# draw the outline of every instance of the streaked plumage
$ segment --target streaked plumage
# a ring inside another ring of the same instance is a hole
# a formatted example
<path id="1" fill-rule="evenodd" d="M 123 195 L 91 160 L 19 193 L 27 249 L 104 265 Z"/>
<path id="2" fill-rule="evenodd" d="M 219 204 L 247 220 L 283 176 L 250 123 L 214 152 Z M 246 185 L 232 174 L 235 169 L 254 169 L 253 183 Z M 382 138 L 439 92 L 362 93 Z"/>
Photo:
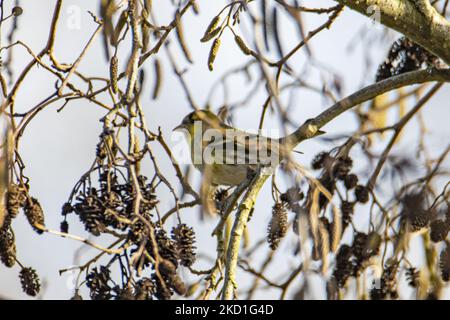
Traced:
<path id="1" fill-rule="evenodd" d="M 232 127 L 226 124 L 210 111 L 202 110 L 192 112 L 183 119 L 182 124 L 175 129 L 184 129 L 187 133 L 188 144 L 190 145 L 192 162 L 194 166 L 202 172 L 208 174 L 211 183 L 215 185 L 222 185 L 233 186 L 237 185 L 247 177 L 248 168 L 256 168 L 258 164 L 275 168 L 279 163 L 282 158 L 279 151 L 281 147 L 279 139 L 272 139 L 259 135 L 246 132 Z M 195 123 L 201 124 L 201 128 L 195 125 Z"/>

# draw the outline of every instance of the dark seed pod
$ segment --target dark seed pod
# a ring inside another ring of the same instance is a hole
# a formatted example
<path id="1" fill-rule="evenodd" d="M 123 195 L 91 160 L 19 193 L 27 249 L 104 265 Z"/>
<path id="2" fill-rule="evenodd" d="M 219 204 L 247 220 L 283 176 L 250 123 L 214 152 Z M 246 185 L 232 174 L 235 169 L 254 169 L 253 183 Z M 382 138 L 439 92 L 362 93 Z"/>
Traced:
<path id="1" fill-rule="evenodd" d="M 343 227 L 344 229 L 351 223 L 354 210 L 354 202 L 342 201 L 341 206 L 342 217 Z"/>
<path id="2" fill-rule="evenodd" d="M 401 214 L 402 218 L 407 224 L 411 232 L 415 232 L 420 230 L 428 226 L 432 217 L 429 211 L 425 210 L 424 203 L 426 203 L 425 194 L 421 192 L 416 192 L 407 194 L 401 199 L 402 209 Z"/>
<path id="3" fill-rule="evenodd" d="M 186 286 L 179 276 L 175 275 L 171 280 L 171 287 L 178 295 L 182 295 L 182 296 L 186 294 L 187 290 Z"/>
<path id="4" fill-rule="evenodd" d="M 16 249 L 14 233 L 11 227 L 3 228 L 0 232 L 0 260 L 5 266 L 9 268 L 13 267 L 16 261 Z"/>
<path id="5" fill-rule="evenodd" d="M 353 174 L 349 174 L 345 176 L 344 180 L 344 184 L 347 189 L 348 190 L 350 190 L 357 186 L 358 181 L 358 179 L 357 175 Z"/>
<path id="6" fill-rule="evenodd" d="M 195 234 L 192 228 L 190 228 L 185 224 L 180 224 L 172 229 L 172 238 L 175 242 L 175 245 L 177 249 L 181 265 L 188 267 L 192 266 L 195 261 Z"/>
<path id="7" fill-rule="evenodd" d="M 425 216 L 427 215 L 418 214 L 413 216 L 412 216 L 410 220 L 410 228 L 412 232 L 418 231 L 428 226 L 429 221 L 429 217 Z"/>
<path id="8" fill-rule="evenodd" d="M 74 211 L 79 217 L 81 221 L 84 225 L 86 230 L 95 236 L 99 236 L 105 229 L 104 217 L 104 208 L 99 199 L 97 195 L 97 191 L 92 187 L 87 194 L 83 194 L 76 200 L 80 201 L 74 205 Z"/>
<path id="9" fill-rule="evenodd" d="M 64 233 L 68 233 L 69 229 L 69 225 L 67 221 L 62 221 L 60 225 L 60 231 Z"/>
<path id="10" fill-rule="evenodd" d="M 352 251 L 355 257 L 360 260 L 364 260 L 366 256 L 366 251 L 368 239 L 368 235 L 364 233 L 360 232 L 356 232 L 354 236 L 353 242 L 352 245 Z"/>
<path id="11" fill-rule="evenodd" d="M 426 300 L 439 300 L 439 298 L 436 292 L 429 292 L 425 299 Z"/>
<path id="12" fill-rule="evenodd" d="M 27 191 L 15 184 L 11 184 L 8 189 L 7 191 L 6 198 L 6 206 L 9 217 L 13 219 L 14 218 L 18 215 L 20 208 L 23 208 L 25 205 L 27 200 L 26 193 L 26 192 Z"/>
<path id="13" fill-rule="evenodd" d="M 135 296 L 133 288 L 131 285 L 127 285 L 123 288 L 118 287 L 120 286 L 116 286 L 112 289 L 115 293 L 115 300 L 135 300 Z"/>
<path id="14" fill-rule="evenodd" d="M 297 187 L 294 187 L 290 188 L 284 193 L 280 195 L 280 200 L 288 205 L 289 208 L 291 209 L 300 201 L 304 198 L 304 193 Z"/>
<path id="15" fill-rule="evenodd" d="M 165 282 L 161 282 L 159 278 L 156 274 L 156 273 L 152 275 L 152 279 L 155 284 L 155 292 L 154 296 L 159 300 L 170 300 L 170 299 L 173 294 L 173 292 L 168 286 Z"/>
<path id="16" fill-rule="evenodd" d="M 397 288 L 396 290 L 397 283 L 397 279 L 396 274 L 398 269 L 398 265 L 394 263 L 390 265 L 385 267 L 382 277 L 381 282 L 381 286 L 384 290 L 386 294 L 386 298 L 387 297 L 391 299 L 397 299 L 398 297 Z"/>
<path id="17" fill-rule="evenodd" d="M 331 178 L 332 177 L 328 174 L 324 174 L 319 180 L 319 181 L 326 190 L 332 195 L 333 195 L 336 186 L 335 184 L 335 180 Z M 321 209 L 328 204 L 329 200 L 325 195 L 321 192 L 319 196 L 319 206 Z"/>
<path id="18" fill-rule="evenodd" d="M 354 276 L 359 276 L 360 271 L 364 269 L 368 260 L 379 253 L 379 248 L 381 244 L 381 237 L 378 233 L 374 232 L 367 234 L 359 232 L 355 232 L 354 238 L 352 246 L 352 250 L 355 256 L 354 263 Z"/>
<path id="19" fill-rule="evenodd" d="M 420 275 L 420 271 L 413 267 L 409 267 L 406 272 L 406 276 L 408 281 L 408 283 L 411 287 L 416 288 L 418 287 Z"/>
<path id="20" fill-rule="evenodd" d="M 272 250 L 275 250 L 278 246 L 282 238 L 286 235 L 288 226 L 288 221 L 286 208 L 283 203 L 277 203 L 273 206 L 272 213 L 272 218 L 269 224 L 268 229 L 268 238 L 267 238 L 269 245 Z"/>
<path id="21" fill-rule="evenodd" d="M 176 266 L 171 262 L 169 260 L 163 259 L 159 264 L 159 271 L 160 273 L 166 281 L 166 284 L 171 288 L 178 294 L 180 295 L 184 295 L 186 291 L 186 286 L 176 273 Z"/>
<path id="22" fill-rule="evenodd" d="M 23 291 L 28 295 L 31 296 L 36 296 L 40 291 L 40 282 L 39 277 L 36 272 L 33 268 L 23 268 L 20 272 L 19 276 Z"/>
<path id="23" fill-rule="evenodd" d="M 449 226 L 442 220 L 434 220 L 430 225 L 430 229 L 431 229 L 430 233 L 430 237 L 432 241 L 437 243 L 438 242 L 445 240 L 449 231 Z"/>
<path id="24" fill-rule="evenodd" d="M 222 188 L 219 188 L 215 191 L 214 196 L 214 200 L 215 206 L 219 214 L 220 213 L 221 213 L 224 208 L 225 204 L 225 202 L 228 196 L 228 192 L 227 190 Z"/>
<path id="25" fill-rule="evenodd" d="M 387 61 L 384 61 L 379 67 L 377 71 L 376 78 L 376 82 L 378 82 L 386 79 L 391 77 L 392 75 L 392 71 L 393 67 L 391 62 Z"/>
<path id="26" fill-rule="evenodd" d="M 30 200 L 26 202 L 25 206 L 24 211 L 29 223 L 38 234 L 42 234 L 43 232 L 42 228 L 45 228 L 44 214 L 41 206 L 38 200 L 34 198 L 30 198 Z"/>
<path id="27" fill-rule="evenodd" d="M 336 256 L 336 261 L 335 268 L 333 272 L 333 277 L 334 277 L 339 288 L 343 288 L 348 278 L 352 275 L 353 271 L 353 266 L 351 262 L 352 252 L 352 248 L 344 243 L 339 249 Z"/>
<path id="28" fill-rule="evenodd" d="M 350 157 L 346 156 L 342 156 L 338 158 L 337 159 L 333 167 L 333 176 L 339 180 L 343 180 L 347 175 L 350 171 L 352 167 L 353 161 Z"/>
<path id="29" fill-rule="evenodd" d="M 383 290 L 379 288 L 372 288 L 370 291 L 370 299 L 373 300 L 383 300 L 385 298 L 385 294 Z"/>
<path id="30" fill-rule="evenodd" d="M 141 243 L 144 238 L 148 238 L 148 230 L 144 224 L 140 221 L 136 221 L 133 225 L 130 226 L 128 237 L 130 241 L 136 244 L 137 244 Z"/>
<path id="31" fill-rule="evenodd" d="M 424 48 L 405 37 L 402 37 L 395 41 L 391 48 L 385 61 L 379 66 L 376 77 L 376 81 L 380 81 L 388 78 L 392 76 L 402 74 L 406 72 L 417 70 L 423 67 L 436 66 L 439 64 L 439 59 L 433 54 L 428 51 Z"/>
<path id="32" fill-rule="evenodd" d="M 156 241 L 158 245 L 158 252 L 161 257 L 168 260 L 174 264 L 177 268 L 179 259 L 178 255 L 178 252 L 174 242 L 169 237 L 168 238 L 166 233 L 167 232 L 162 229 L 161 229 L 156 232 Z M 149 250 L 150 253 L 153 250 Z"/>
<path id="33" fill-rule="evenodd" d="M 136 283 L 135 290 L 135 299 L 138 300 L 151 300 L 153 295 L 155 294 L 155 290 L 156 290 L 154 282 L 151 279 L 147 278 L 143 278 Z"/>
<path id="34" fill-rule="evenodd" d="M 326 161 L 331 158 L 329 154 L 326 152 L 321 152 L 315 156 L 311 163 L 311 167 L 315 170 L 317 170 L 323 168 Z"/>
<path id="35" fill-rule="evenodd" d="M 369 200 L 369 193 L 368 188 L 362 185 L 357 185 L 355 189 L 355 196 L 357 201 L 361 203 L 367 203 Z"/>
<path id="36" fill-rule="evenodd" d="M 83 300 L 83 298 L 79 293 L 77 289 L 74 294 L 70 299 L 71 300 L 75 300 L 75 301 L 79 300 Z"/>
<path id="37" fill-rule="evenodd" d="M 65 215 L 72 213 L 74 210 L 72 206 L 69 202 L 68 202 L 64 203 L 64 204 L 62 208 L 62 212 L 61 210 L 63 216 L 67 216 Z"/>
<path id="38" fill-rule="evenodd" d="M 111 288 L 108 284 L 110 280 L 110 270 L 104 266 L 100 266 L 100 269 L 96 268 L 91 271 L 86 278 L 86 284 L 90 291 L 90 295 L 91 299 L 96 300 L 109 300 L 112 296 L 111 292 Z"/>
<path id="39" fill-rule="evenodd" d="M 447 282 L 450 281 L 450 246 L 448 243 L 446 247 L 446 248 L 443 249 L 440 255 L 440 260 L 439 264 L 440 266 L 442 279 Z"/>

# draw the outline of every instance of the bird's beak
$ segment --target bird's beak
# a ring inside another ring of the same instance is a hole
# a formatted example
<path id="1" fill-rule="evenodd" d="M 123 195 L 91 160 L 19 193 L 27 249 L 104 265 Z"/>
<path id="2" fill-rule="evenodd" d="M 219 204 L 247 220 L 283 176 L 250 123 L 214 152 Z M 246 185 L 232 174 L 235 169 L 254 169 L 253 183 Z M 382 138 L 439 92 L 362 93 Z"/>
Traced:
<path id="1" fill-rule="evenodd" d="M 181 124 L 179 125 L 172 129 L 174 130 L 171 131 L 182 131 L 187 129 L 186 126 L 187 125 Z"/>

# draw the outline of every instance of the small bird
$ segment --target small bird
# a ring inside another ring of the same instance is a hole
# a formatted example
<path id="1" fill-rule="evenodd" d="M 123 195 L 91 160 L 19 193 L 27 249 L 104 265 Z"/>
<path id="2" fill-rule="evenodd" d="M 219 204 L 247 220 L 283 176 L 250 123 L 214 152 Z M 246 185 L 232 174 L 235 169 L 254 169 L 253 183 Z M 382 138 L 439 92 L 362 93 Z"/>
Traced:
<path id="1" fill-rule="evenodd" d="M 302 139 L 298 139 L 298 132 L 278 139 L 269 138 L 261 135 L 249 133 L 230 126 L 225 123 L 216 115 L 208 110 L 196 110 L 185 116 L 181 124 L 172 130 L 185 131 L 187 140 L 190 147 L 192 164 L 203 173 L 203 178 L 213 185 L 237 186 L 246 179 L 250 170 L 254 170 L 259 166 L 275 168 Z M 313 120 L 307 120 L 311 122 L 306 128 L 312 132 L 312 137 L 325 133 L 314 126 Z"/>

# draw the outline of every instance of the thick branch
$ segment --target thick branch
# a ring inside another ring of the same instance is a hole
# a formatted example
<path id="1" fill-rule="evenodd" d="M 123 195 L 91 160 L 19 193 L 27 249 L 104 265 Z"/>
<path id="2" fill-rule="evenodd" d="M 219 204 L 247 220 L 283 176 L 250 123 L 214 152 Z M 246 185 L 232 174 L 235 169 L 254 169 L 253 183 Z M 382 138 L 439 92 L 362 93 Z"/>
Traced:
<path id="1" fill-rule="evenodd" d="M 235 275 L 237 266 L 238 258 L 242 235 L 249 218 L 249 216 L 254 206 L 258 194 L 260 190 L 269 176 L 268 174 L 258 173 L 254 178 L 238 209 L 231 233 L 227 254 L 225 276 L 224 284 L 222 294 L 222 300 L 233 300 L 236 281 Z"/>
<path id="2" fill-rule="evenodd" d="M 403 34 L 415 42 L 426 48 L 450 65 L 450 22 L 437 12 L 430 4 L 428 0 L 366 0 L 362 1 L 348 0 L 335 0 L 339 3 L 370 17 L 379 9 L 382 24 Z"/>
<path id="3" fill-rule="evenodd" d="M 338 116 L 347 110 L 353 107 L 370 100 L 382 94 L 405 86 L 433 81 L 440 82 L 450 82 L 450 69 L 429 69 L 411 72 L 392 77 L 385 80 L 368 86 L 343 99 L 324 111 L 315 118 L 306 122 L 290 135 L 281 140 L 288 146 L 294 146 L 304 140 L 315 136 L 315 134 L 319 129 Z"/>

